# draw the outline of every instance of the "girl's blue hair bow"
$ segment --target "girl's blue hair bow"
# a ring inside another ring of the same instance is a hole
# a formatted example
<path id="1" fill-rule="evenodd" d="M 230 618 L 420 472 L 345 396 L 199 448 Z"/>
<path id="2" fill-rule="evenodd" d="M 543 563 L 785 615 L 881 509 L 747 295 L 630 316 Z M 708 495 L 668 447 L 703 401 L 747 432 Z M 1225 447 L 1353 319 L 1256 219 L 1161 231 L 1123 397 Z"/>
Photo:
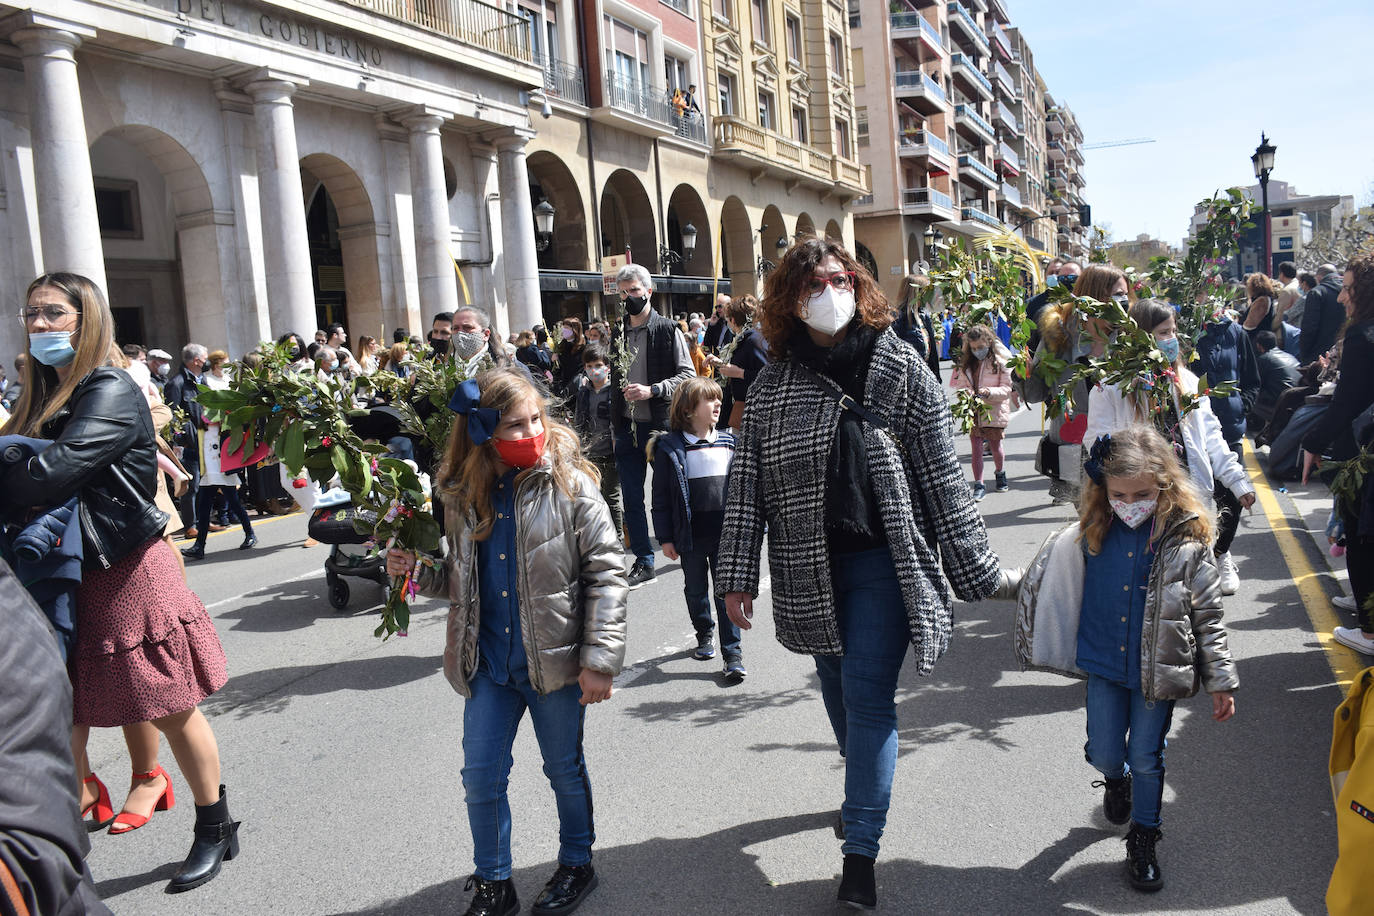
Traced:
<path id="1" fill-rule="evenodd" d="M 456 388 L 448 406 L 457 413 L 466 415 L 468 436 L 474 445 L 482 445 L 491 439 L 500 421 L 501 412 L 493 408 L 479 407 L 481 392 L 475 379 L 467 379 Z"/>
<path id="2" fill-rule="evenodd" d="M 1112 449 L 1112 442 L 1110 434 L 1105 434 L 1097 438 L 1090 450 L 1088 459 L 1084 464 L 1084 471 L 1097 485 L 1102 485 L 1104 481 L 1103 463 L 1110 458 Z"/>

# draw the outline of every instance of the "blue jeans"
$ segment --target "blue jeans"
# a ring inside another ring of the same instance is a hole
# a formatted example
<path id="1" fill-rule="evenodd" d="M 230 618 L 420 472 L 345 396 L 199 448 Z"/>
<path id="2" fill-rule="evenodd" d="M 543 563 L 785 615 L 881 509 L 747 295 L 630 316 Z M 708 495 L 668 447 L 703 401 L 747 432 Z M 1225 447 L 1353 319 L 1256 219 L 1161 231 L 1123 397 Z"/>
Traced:
<path id="1" fill-rule="evenodd" d="M 832 555 L 832 574 L 838 620 L 844 649 L 844 656 L 815 656 L 823 701 L 842 756 L 846 758 L 845 799 L 841 809 L 845 838 L 841 851 L 876 858 L 888 811 L 898 746 L 895 695 L 899 673 L 910 649 L 911 638 L 907 614 L 890 552 L 883 548 L 859 553 Z"/>
<path id="2" fill-rule="evenodd" d="M 511 876 L 512 862 L 510 845 L 511 817 L 507 796 L 508 778 L 513 760 L 511 750 L 521 720 L 528 708 L 544 762 L 543 769 L 554 791 L 559 823 L 559 864 L 574 866 L 590 863 L 594 838 L 592 795 L 583 752 L 584 707 L 579 704 L 581 688 L 575 683 L 541 698 L 525 676 L 505 684 L 496 684 L 481 666 L 470 681 L 471 694 L 464 706 L 462 778 L 474 848 L 475 871 L 482 880 L 503 880 Z"/>
<path id="3" fill-rule="evenodd" d="M 1144 828 L 1159 827 L 1165 769 L 1164 754 L 1175 701 L 1146 701 L 1139 688 L 1128 688 L 1096 675 L 1089 675 L 1086 696 L 1087 722 L 1087 741 L 1084 748 L 1087 761 L 1107 778 L 1120 778 L 1128 772 L 1132 775 L 1132 820 Z"/>
<path id="4" fill-rule="evenodd" d="M 679 555 L 684 577 L 684 593 L 690 618 L 698 636 L 711 634 L 715 627 L 711 615 L 711 590 L 708 581 L 708 572 L 714 577 L 717 566 L 717 551 L 681 551 Z M 742 658 L 740 629 L 729 618 L 723 600 L 717 596 L 714 600 L 719 627 L 719 636 L 721 652 L 726 661 Z"/>
<path id="5" fill-rule="evenodd" d="M 654 564 L 654 552 L 650 538 L 645 505 L 645 480 L 649 465 L 645 450 L 650 436 L 659 429 L 651 422 L 629 421 L 626 427 L 616 426 L 614 433 L 614 455 L 620 478 L 620 486 L 623 499 L 624 522 L 629 534 L 631 550 L 640 562 L 652 568 Z"/>

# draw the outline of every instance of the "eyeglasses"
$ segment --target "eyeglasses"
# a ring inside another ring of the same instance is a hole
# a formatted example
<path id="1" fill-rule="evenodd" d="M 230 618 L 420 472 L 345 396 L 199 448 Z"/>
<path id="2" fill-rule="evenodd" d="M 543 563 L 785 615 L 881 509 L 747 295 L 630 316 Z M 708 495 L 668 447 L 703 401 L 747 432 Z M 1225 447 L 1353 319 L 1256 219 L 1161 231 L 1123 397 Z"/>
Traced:
<path id="1" fill-rule="evenodd" d="M 829 277 L 824 279 L 813 276 L 808 281 L 808 290 L 812 296 L 820 294 L 828 285 L 839 291 L 849 291 L 855 289 L 856 277 L 854 272 L 845 271 L 832 273 Z"/>
<path id="2" fill-rule="evenodd" d="M 66 315 L 79 315 L 81 312 L 50 305 L 38 307 L 27 307 L 19 311 L 18 316 L 20 322 L 26 324 L 33 323 L 41 317 L 51 324 L 61 322 Z"/>

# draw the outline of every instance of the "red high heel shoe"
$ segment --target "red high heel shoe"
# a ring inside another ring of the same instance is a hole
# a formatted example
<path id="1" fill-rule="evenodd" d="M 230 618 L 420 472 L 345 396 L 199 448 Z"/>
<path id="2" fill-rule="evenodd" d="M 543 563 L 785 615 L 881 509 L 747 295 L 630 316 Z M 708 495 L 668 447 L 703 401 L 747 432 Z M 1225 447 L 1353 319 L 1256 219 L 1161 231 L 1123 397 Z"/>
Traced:
<path id="1" fill-rule="evenodd" d="M 93 832 L 103 829 L 111 824 L 115 816 L 106 786 L 92 773 L 82 780 L 83 784 L 94 784 L 97 788 L 97 798 L 81 811 L 81 816 L 88 832 Z M 93 820 L 85 820 L 87 815 L 93 813 Z"/>
<path id="2" fill-rule="evenodd" d="M 175 801 L 172 783 L 170 777 L 162 767 L 158 766 L 156 770 L 146 773 L 133 773 L 134 780 L 152 779 L 160 774 L 167 784 L 152 811 L 169 810 L 174 806 Z M 109 828 L 110 835 L 117 835 L 129 832 L 146 824 L 151 816 L 152 812 L 147 816 L 141 815 L 122 810 Z"/>

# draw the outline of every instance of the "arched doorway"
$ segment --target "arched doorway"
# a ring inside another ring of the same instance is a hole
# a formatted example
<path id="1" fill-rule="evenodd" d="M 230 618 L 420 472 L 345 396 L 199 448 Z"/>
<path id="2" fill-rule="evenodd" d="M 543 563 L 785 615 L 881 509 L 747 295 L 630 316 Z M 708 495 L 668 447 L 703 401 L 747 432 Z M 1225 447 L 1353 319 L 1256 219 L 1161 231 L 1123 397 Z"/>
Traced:
<path id="1" fill-rule="evenodd" d="M 827 222 L 826 229 L 826 237 L 844 246 L 844 238 L 841 225 L 836 220 L 832 219 Z"/>
<path id="2" fill-rule="evenodd" d="M 738 197 L 732 195 L 724 201 L 721 211 L 721 275 L 731 280 L 731 295 L 756 294 L 759 287 L 755 259 L 755 235 L 746 207 Z"/>
<path id="3" fill-rule="evenodd" d="M 315 297 L 317 326 L 321 328 L 332 322 L 343 324 L 353 338 L 366 334 L 384 342 L 388 339 L 383 322 L 381 284 L 373 210 L 368 193 L 353 169 L 336 157 L 323 153 L 313 153 L 300 160 Z"/>
<path id="4" fill-rule="evenodd" d="M 528 172 L 532 208 L 537 208 L 545 201 L 554 208 L 553 234 L 546 240 L 536 233 L 538 243 L 538 264 L 541 271 L 586 271 L 592 268 L 589 255 L 587 217 L 581 189 L 565 163 L 553 153 L 539 150 L 528 157 Z M 586 323 L 590 311 L 590 295 L 587 291 L 541 290 L 541 308 L 545 326 L 552 328 L 564 317 L 576 317 Z"/>
<path id="5" fill-rule="evenodd" d="M 761 247 L 761 256 L 776 264 L 778 260 L 780 243 L 786 248 L 791 246 L 793 240 L 788 232 L 780 209 L 775 205 L 770 204 L 764 209 L 761 222 L 758 228 Z"/>
<path id="6" fill-rule="evenodd" d="M 882 284 L 882 279 L 879 275 L 878 268 L 876 260 L 868 248 L 861 243 L 856 242 L 854 252 L 856 260 L 865 268 L 878 284 Z"/>
<path id="7" fill-rule="evenodd" d="M 709 216 L 698 192 L 691 185 L 681 184 L 674 189 L 669 200 L 666 217 L 667 228 L 666 247 L 681 256 L 684 251 L 683 229 L 690 224 L 697 234 L 692 257 L 675 264 L 663 264 L 664 273 L 677 277 L 712 277 L 715 247 L 712 242 Z M 671 313 L 710 312 L 713 304 L 709 292 L 675 290 L 670 293 Z"/>
<path id="8" fill-rule="evenodd" d="M 612 173 L 603 189 L 600 202 L 601 255 L 623 254 L 628 248 L 633 262 L 644 266 L 652 273 L 659 273 L 654 212 L 648 195 L 639 179 L 628 170 L 620 169 Z"/>
<path id="9" fill-rule="evenodd" d="M 798 215 L 794 237 L 795 241 L 800 241 L 809 238 L 815 237 L 816 231 L 814 221 L 809 214 L 804 211 Z"/>
<path id="10" fill-rule="evenodd" d="M 180 143 L 160 130 L 142 125 L 122 125 L 99 136 L 90 148 L 107 277 L 107 295 L 114 315 L 116 336 L 120 343 L 134 342 L 176 353 L 189 340 L 211 347 L 228 347 L 234 357 L 256 342 L 256 327 L 227 296 L 221 269 L 219 229 L 232 230 L 232 226 L 221 226 L 208 184 L 197 162 Z"/>

